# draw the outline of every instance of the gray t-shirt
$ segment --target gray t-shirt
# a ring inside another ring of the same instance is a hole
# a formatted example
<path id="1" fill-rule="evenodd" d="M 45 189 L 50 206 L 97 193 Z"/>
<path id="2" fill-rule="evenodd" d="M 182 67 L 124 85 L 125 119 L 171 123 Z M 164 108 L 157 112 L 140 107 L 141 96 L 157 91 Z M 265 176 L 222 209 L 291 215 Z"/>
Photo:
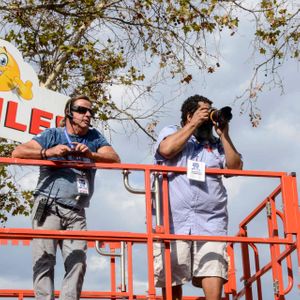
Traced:
<path id="1" fill-rule="evenodd" d="M 96 169 L 86 169 L 64 168 L 41 166 L 40 169 L 40 173 L 37 186 L 34 193 L 36 195 L 40 195 L 49 196 L 54 199 L 59 203 L 73 207 L 81 208 L 82 207 L 88 207 L 90 199 L 94 191 L 94 180 Z M 70 146 L 65 132 L 65 128 L 49 128 L 32 139 L 36 141 L 42 146 L 40 147 L 47 149 L 55 146 L 61 144 Z M 102 135 L 95 129 L 89 129 L 88 133 L 83 136 L 73 135 L 69 134 L 68 136 L 71 142 L 83 143 L 89 147 L 90 151 L 95 152 L 100 148 L 104 146 L 111 146 Z M 89 185 L 89 195 L 84 195 L 79 193 L 77 185 L 77 179 L 85 176 Z M 48 160 L 73 160 L 78 159 L 82 161 L 91 162 L 88 158 L 69 157 L 63 158 L 49 157 Z"/>

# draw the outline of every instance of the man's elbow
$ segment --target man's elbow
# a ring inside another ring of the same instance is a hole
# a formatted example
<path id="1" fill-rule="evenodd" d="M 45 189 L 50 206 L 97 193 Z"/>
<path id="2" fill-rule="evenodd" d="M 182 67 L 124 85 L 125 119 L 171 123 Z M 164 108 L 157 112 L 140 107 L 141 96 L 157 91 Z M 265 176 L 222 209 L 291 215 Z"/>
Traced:
<path id="1" fill-rule="evenodd" d="M 242 170 L 243 168 L 243 161 L 239 159 L 240 160 L 233 161 L 229 163 L 226 163 L 226 168 L 229 169 L 238 170 Z"/>
<path id="2" fill-rule="evenodd" d="M 163 158 L 167 159 L 171 159 L 177 154 L 172 147 L 162 147 L 160 146 L 158 150 L 158 152 Z"/>
<path id="3" fill-rule="evenodd" d="M 111 163 L 121 163 L 121 160 L 118 154 L 114 152 L 114 153 L 111 154 Z"/>
<path id="4" fill-rule="evenodd" d="M 172 157 L 175 156 L 170 153 L 163 153 L 159 152 L 159 153 L 163 158 L 168 160 L 172 158 L 174 158 Z"/>
<path id="5" fill-rule="evenodd" d="M 238 170 L 242 170 L 243 168 L 243 163 L 241 160 L 237 165 L 236 169 Z"/>
<path id="6" fill-rule="evenodd" d="M 11 157 L 14 158 L 20 158 L 20 157 L 17 150 L 13 150 L 12 154 L 11 152 Z"/>
<path id="7" fill-rule="evenodd" d="M 242 170 L 243 168 L 243 163 L 242 161 L 238 161 L 234 163 L 229 167 L 229 169 Z"/>

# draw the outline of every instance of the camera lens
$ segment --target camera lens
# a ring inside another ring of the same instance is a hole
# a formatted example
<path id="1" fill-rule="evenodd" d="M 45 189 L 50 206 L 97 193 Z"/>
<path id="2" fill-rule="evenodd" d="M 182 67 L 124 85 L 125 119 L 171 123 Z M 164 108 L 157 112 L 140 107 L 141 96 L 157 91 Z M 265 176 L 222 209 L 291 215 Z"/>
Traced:
<path id="1" fill-rule="evenodd" d="M 209 114 L 209 119 L 214 123 L 216 123 L 219 128 L 224 128 L 228 122 L 232 119 L 231 107 L 227 106 L 225 106 L 219 110 L 212 108 Z"/>

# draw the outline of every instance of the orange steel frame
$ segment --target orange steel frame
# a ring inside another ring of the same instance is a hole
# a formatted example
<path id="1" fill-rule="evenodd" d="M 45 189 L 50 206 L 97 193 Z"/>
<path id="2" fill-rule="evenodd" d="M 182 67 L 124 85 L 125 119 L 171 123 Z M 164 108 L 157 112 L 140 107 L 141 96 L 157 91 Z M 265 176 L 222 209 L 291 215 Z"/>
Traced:
<path id="1" fill-rule="evenodd" d="M 206 169 L 207 174 L 254 177 L 277 178 L 281 181 L 279 186 L 268 196 L 240 223 L 238 232 L 236 236 L 202 236 L 178 235 L 170 234 L 169 226 L 168 193 L 163 192 L 163 222 L 164 226 L 156 226 L 152 224 L 151 175 L 155 172 L 159 172 L 163 179 L 162 187 L 165 192 L 168 188 L 167 172 L 174 172 L 181 173 L 186 172 L 186 168 L 161 166 L 155 165 L 85 163 L 65 161 L 59 162 L 5 158 L 0 158 L 0 164 L 19 165 L 66 167 L 106 169 L 140 171 L 144 173 L 146 214 L 146 233 L 102 231 L 70 231 L 38 230 L 15 228 L 0 228 L 0 246 L 10 243 L 28 245 L 33 238 L 58 239 L 68 239 L 87 240 L 89 247 L 94 247 L 95 241 L 99 241 L 110 246 L 113 252 L 120 247 L 120 242 L 124 241 L 127 246 L 127 283 L 125 291 L 118 291 L 116 283 L 116 269 L 114 256 L 110 257 L 111 267 L 111 291 L 83 291 L 80 299 L 161 299 L 161 295 L 157 297 L 154 282 L 153 251 L 153 242 L 158 241 L 165 242 L 166 290 L 167 299 L 171 299 L 171 274 L 170 241 L 178 239 L 189 240 L 224 241 L 228 242 L 228 253 L 230 260 L 229 277 L 224 289 L 224 300 L 243 298 L 249 300 L 263 298 L 261 278 L 266 272 L 271 271 L 274 285 L 274 300 L 283 300 L 292 289 L 294 285 L 294 279 L 291 255 L 295 251 L 299 270 L 300 270 L 300 215 L 295 174 L 288 174 L 283 172 L 250 171 L 211 169 Z M 139 295 L 134 293 L 133 284 L 133 259 L 132 250 L 135 243 L 147 244 L 148 272 L 148 288 L 147 295 Z M 269 237 L 258 237 L 248 236 L 247 227 L 250 221 L 255 222 L 255 217 L 264 209 L 268 210 L 267 220 Z M 235 269 L 235 255 L 234 247 L 237 243 L 241 244 L 242 256 L 243 277 L 244 285 L 242 289 L 238 291 Z M 0 297 L 24 299 L 33 297 L 33 290 L 0 289 Z M 264 244 L 270 246 L 270 261 L 264 266 L 260 266 L 258 249 L 256 244 Z M 275 200 L 281 194 L 282 206 L 282 212 L 277 208 Z M 251 269 L 250 249 L 253 250 L 255 270 Z M 204 297 L 184 296 L 183 299 L 188 300 L 204 299 Z M 278 218 L 282 221 L 283 234 L 279 235 Z M 287 287 L 284 286 L 284 277 L 287 273 Z M 286 271 L 281 265 L 285 261 Z M 59 297 L 59 291 L 55 291 L 55 296 Z M 255 286 L 256 295 L 252 295 Z M 300 284 L 296 287 L 300 290 Z M 281 250 L 284 245 L 284 251 Z"/>

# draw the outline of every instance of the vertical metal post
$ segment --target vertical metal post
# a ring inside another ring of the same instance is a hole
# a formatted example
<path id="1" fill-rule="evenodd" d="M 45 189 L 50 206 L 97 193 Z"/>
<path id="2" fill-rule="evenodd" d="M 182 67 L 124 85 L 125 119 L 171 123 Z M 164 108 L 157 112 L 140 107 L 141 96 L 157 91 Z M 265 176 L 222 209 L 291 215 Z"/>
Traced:
<path id="1" fill-rule="evenodd" d="M 297 222 L 296 227 L 297 230 L 296 231 L 295 238 L 296 236 L 296 249 L 298 261 L 298 288 L 300 292 L 300 210 L 298 196 L 297 188 L 296 173 L 292 173 L 291 175 L 292 177 L 291 182 L 294 199 L 295 206 L 296 222 Z M 297 206 L 298 203 L 298 208 Z"/>
<path id="2" fill-rule="evenodd" d="M 272 271 L 273 279 L 273 283 L 274 299 L 280 299 L 281 295 L 282 295 L 283 286 L 282 269 L 281 262 L 277 261 L 280 254 L 280 246 L 276 244 L 271 244 L 270 247 L 271 257 Z M 273 198 L 269 198 L 269 202 L 271 207 L 271 214 L 269 214 L 268 219 L 268 225 L 269 237 L 271 238 L 278 237 L 278 227 L 276 209 L 275 201 Z"/>
<path id="3" fill-rule="evenodd" d="M 132 242 L 128 242 L 127 245 L 127 261 L 128 279 L 128 286 L 129 300 L 133 300 L 133 276 L 132 259 Z"/>
<path id="4" fill-rule="evenodd" d="M 248 300 L 252 300 L 253 298 L 252 287 L 247 284 L 247 281 L 250 277 L 251 273 L 250 266 L 249 251 L 248 244 L 244 243 L 241 244 L 242 254 L 242 261 L 244 274 L 243 277 L 245 289 L 245 299 Z M 246 237 L 247 237 L 247 230 L 246 226 L 244 226 L 240 228 L 240 235 Z"/>
<path id="5" fill-rule="evenodd" d="M 164 240 L 165 248 L 165 279 L 166 295 L 167 299 L 172 299 L 172 278 L 171 273 L 172 275 L 171 266 L 171 251 L 170 247 L 171 245 L 170 241 L 168 241 Z M 164 221 L 165 233 L 168 234 L 170 233 L 170 229 L 169 208 L 169 204 L 168 181 L 168 177 L 167 173 L 163 173 L 162 192 L 163 190 L 163 211 Z"/>
<path id="6" fill-rule="evenodd" d="M 116 282 L 115 265 L 115 258 L 116 257 L 112 256 L 110 258 L 110 263 L 111 279 L 111 291 L 112 293 L 116 293 Z M 112 296 L 112 300 L 117 298 Z"/>
<path id="7" fill-rule="evenodd" d="M 123 241 L 121 241 L 121 250 L 120 261 L 121 279 L 121 292 L 125 292 L 126 290 L 126 284 L 125 269 L 126 271 L 125 264 L 125 242 Z"/>
<path id="8" fill-rule="evenodd" d="M 156 224 L 157 226 L 161 226 L 161 206 L 160 195 L 159 178 L 159 174 L 158 172 L 154 172 L 153 177 L 154 175 L 154 192 L 153 190 L 155 200 L 156 210 Z"/>
<path id="9" fill-rule="evenodd" d="M 146 213 L 147 235 L 147 244 L 148 266 L 148 299 L 151 300 L 155 300 L 156 298 L 156 294 L 154 282 L 154 274 L 153 253 L 153 235 L 152 220 L 151 189 L 151 181 L 150 179 L 151 173 L 149 169 L 145 169 L 145 185 L 146 207 Z"/>
<path id="10" fill-rule="evenodd" d="M 236 294 L 237 288 L 236 283 L 235 266 L 234 247 L 234 243 L 229 243 L 227 246 L 227 251 L 229 259 L 228 279 L 228 282 L 225 284 L 224 289 L 225 293 L 228 294 L 232 294 L 234 297 Z"/>

